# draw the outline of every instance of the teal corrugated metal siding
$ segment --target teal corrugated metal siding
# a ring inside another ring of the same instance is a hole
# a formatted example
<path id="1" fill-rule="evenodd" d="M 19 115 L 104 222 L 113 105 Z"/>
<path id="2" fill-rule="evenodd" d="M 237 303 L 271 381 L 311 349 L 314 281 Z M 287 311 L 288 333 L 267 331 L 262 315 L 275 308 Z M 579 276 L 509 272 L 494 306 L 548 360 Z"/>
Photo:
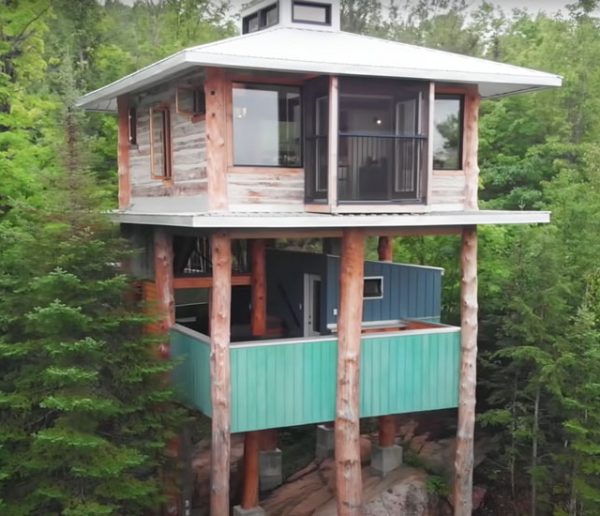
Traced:
<path id="1" fill-rule="evenodd" d="M 334 416 L 335 404 L 335 383 L 337 352 L 335 339 L 314 342 L 250 347 L 232 347 L 231 352 L 232 414 L 232 431 L 236 432 L 268 428 L 286 427 L 332 420 Z"/>
<path id="2" fill-rule="evenodd" d="M 232 345 L 230 353 L 231 361 L 232 412 L 231 431 L 236 432 L 293 426 L 334 420 L 337 358 L 337 339 L 323 338 L 318 340 L 264 345 Z M 452 327 L 445 332 L 428 333 L 426 330 L 413 335 L 377 335 L 363 338 L 361 354 L 360 416 L 367 417 L 456 407 L 458 403 L 460 332 Z M 175 382 L 185 401 L 207 415 L 211 413 L 210 395 L 209 346 L 186 334 L 172 331 L 172 355 L 183 360 L 174 370 Z"/>
<path id="3" fill-rule="evenodd" d="M 409 336 L 391 337 L 382 337 L 363 339 L 361 351 L 361 372 L 360 376 L 361 408 L 361 417 L 367 417 L 456 407 L 458 402 L 459 365 L 460 349 L 460 333 L 455 331 L 450 333 L 437 333 L 433 334 L 421 333 Z"/>
<path id="4" fill-rule="evenodd" d="M 210 383 L 210 344 L 206 341 L 193 337 L 186 333 L 173 329 L 170 336 L 171 350 L 171 356 L 175 363 L 172 375 L 176 389 L 183 401 L 196 408 L 210 417 L 212 410 Z"/>

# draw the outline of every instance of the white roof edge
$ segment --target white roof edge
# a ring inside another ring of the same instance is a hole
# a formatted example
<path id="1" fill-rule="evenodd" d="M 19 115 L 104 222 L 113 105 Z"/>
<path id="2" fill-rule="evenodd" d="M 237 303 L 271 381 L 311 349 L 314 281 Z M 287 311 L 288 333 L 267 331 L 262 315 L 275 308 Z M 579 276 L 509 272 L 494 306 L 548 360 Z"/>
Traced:
<path id="1" fill-rule="evenodd" d="M 507 211 L 479 210 L 477 211 L 451 212 L 441 212 L 421 214 L 394 214 L 344 215 L 283 213 L 266 215 L 257 213 L 229 214 L 161 213 L 116 212 L 112 215 L 119 223 L 128 224 L 166 226 L 212 229 L 332 229 L 352 227 L 357 228 L 388 228 L 427 227 L 515 224 L 544 224 L 550 222 L 550 211 Z"/>
<path id="2" fill-rule="evenodd" d="M 314 33 L 319 31 L 304 29 L 275 27 L 267 30 L 220 40 L 203 45 L 182 50 L 172 55 L 87 94 L 78 99 L 76 106 L 92 110 L 114 111 L 115 105 L 114 100 L 117 96 L 165 81 L 173 74 L 198 66 L 218 66 L 226 68 L 239 68 L 299 73 L 314 73 L 348 75 L 361 75 L 385 77 L 430 80 L 442 82 L 506 85 L 498 94 L 488 96 L 498 96 L 558 86 L 562 85 L 562 76 L 505 63 L 496 63 L 501 70 L 496 73 L 478 70 L 468 66 L 464 71 L 439 68 L 406 68 L 399 66 L 373 65 L 367 62 L 355 63 L 334 62 L 300 58 L 291 58 L 276 56 L 244 55 L 243 50 L 232 52 L 229 46 L 236 41 L 270 35 L 282 30 L 305 31 Z M 470 61 L 475 65 L 478 61 L 491 62 L 487 60 L 424 47 L 418 47 L 421 51 L 450 57 L 455 55 Z M 328 32 L 328 35 L 341 34 L 357 38 L 366 38 L 379 41 L 383 44 L 398 45 L 409 48 L 416 46 L 388 40 L 341 32 L 335 33 Z"/>

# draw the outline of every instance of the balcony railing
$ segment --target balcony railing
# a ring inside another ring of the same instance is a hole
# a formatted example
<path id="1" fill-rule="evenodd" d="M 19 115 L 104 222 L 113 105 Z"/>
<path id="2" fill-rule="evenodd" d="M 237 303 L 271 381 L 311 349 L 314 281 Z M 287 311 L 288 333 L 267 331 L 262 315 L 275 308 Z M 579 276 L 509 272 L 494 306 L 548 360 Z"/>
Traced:
<path id="1" fill-rule="evenodd" d="M 333 421 L 335 417 L 336 370 L 337 362 L 337 337 L 315 337 L 317 338 L 255 341 L 231 344 L 231 432 L 239 432 Z M 362 337 L 360 384 L 360 417 L 368 417 L 457 407 L 458 401 L 460 342 L 460 328 L 441 326 L 432 328 L 366 335 Z M 210 338 L 176 324 L 171 331 L 172 354 L 176 363 L 174 380 L 181 397 L 186 403 L 210 416 L 212 411 L 210 389 Z"/>
<path id="2" fill-rule="evenodd" d="M 338 143 L 337 193 L 338 203 L 381 203 L 404 202 L 419 203 L 425 200 L 425 192 L 427 137 L 418 135 L 405 136 L 401 135 L 340 133 Z M 305 164 L 308 200 L 327 200 L 328 180 L 328 143 L 327 136 L 312 136 L 307 139 L 306 145 L 307 151 Z"/>

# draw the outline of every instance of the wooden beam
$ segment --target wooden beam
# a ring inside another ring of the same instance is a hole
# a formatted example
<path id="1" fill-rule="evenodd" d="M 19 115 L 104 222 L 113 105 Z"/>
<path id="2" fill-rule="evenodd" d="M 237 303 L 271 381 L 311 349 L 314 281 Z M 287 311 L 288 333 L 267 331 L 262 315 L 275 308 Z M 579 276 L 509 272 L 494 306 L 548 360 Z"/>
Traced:
<path id="1" fill-rule="evenodd" d="M 263 239 L 249 240 L 251 268 L 251 332 L 254 337 L 261 337 L 265 336 L 267 329 L 267 296 L 266 292 L 267 288 L 266 283 L 266 241 Z"/>
<path id="2" fill-rule="evenodd" d="M 395 445 L 396 429 L 396 419 L 394 415 L 386 415 L 379 418 L 379 433 L 378 444 L 382 447 L 389 447 Z M 393 240 L 387 236 L 380 236 L 378 243 L 378 258 L 380 261 L 391 262 L 393 261 Z"/>
<path id="3" fill-rule="evenodd" d="M 465 145 L 463 158 L 465 175 L 465 210 L 478 210 L 478 203 L 479 170 L 478 163 L 478 118 L 480 102 L 480 97 L 476 88 L 471 88 L 465 98 Z"/>
<path id="4" fill-rule="evenodd" d="M 230 391 L 230 365 L 229 350 L 230 340 L 232 256 L 230 237 L 224 233 L 216 233 L 211 236 L 211 249 L 213 272 L 213 287 L 211 291 L 210 332 L 211 347 L 210 364 L 211 374 L 212 426 L 211 457 L 211 516 L 220 516 L 229 514 L 230 436 Z"/>
<path id="5" fill-rule="evenodd" d="M 337 515 L 342 516 L 362 515 L 362 482 L 359 438 L 360 434 L 359 395 L 361 329 L 363 305 L 364 253 L 365 237 L 364 232 L 356 229 L 348 229 L 343 232 L 341 251 L 340 284 L 340 308 L 338 320 L 338 350 L 335 437 L 336 485 L 337 491 Z"/>
<path id="6" fill-rule="evenodd" d="M 227 182 L 228 154 L 227 139 L 227 117 L 226 113 L 227 95 L 227 83 L 224 69 L 208 67 L 205 72 L 206 124 L 207 191 L 208 196 L 209 210 L 214 212 L 227 211 L 228 207 Z"/>
<path id="7" fill-rule="evenodd" d="M 378 242 L 378 258 L 380 261 L 393 262 L 393 240 L 388 236 L 380 236 Z"/>
<path id="8" fill-rule="evenodd" d="M 244 442 L 243 473 L 244 477 L 243 486 L 243 491 L 241 505 L 242 509 L 248 510 L 257 507 L 259 502 L 259 452 L 260 432 L 257 431 L 245 432 Z"/>
<path id="9" fill-rule="evenodd" d="M 332 211 L 337 206 L 338 196 L 337 189 L 338 159 L 338 134 L 339 122 L 338 118 L 339 102 L 339 82 L 337 76 L 330 76 L 329 85 L 329 114 L 328 137 L 328 205 Z"/>
<path id="10" fill-rule="evenodd" d="M 178 277 L 174 278 L 174 288 L 177 289 L 212 288 L 213 284 L 213 276 L 203 276 L 201 277 Z M 251 285 L 251 274 L 236 274 L 232 276 L 231 282 L 232 286 L 247 286 Z"/>
<path id="11" fill-rule="evenodd" d="M 464 227 L 462 236 L 461 259 L 462 274 L 461 287 L 461 358 L 457 442 L 455 461 L 454 502 L 454 516 L 463 516 L 470 515 L 472 511 L 472 486 L 474 455 L 474 439 L 476 387 L 477 336 L 478 326 L 477 316 L 478 312 L 477 291 L 477 232 L 476 227 Z"/>
<path id="12" fill-rule="evenodd" d="M 129 102 L 126 96 L 117 96 L 118 122 L 118 203 L 120 211 L 130 206 L 131 198 L 131 188 L 130 173 L 129 150 L 130 146 L 129 137 Z"/>
<path id="13" fill-rule="evenodd" d="M 160 331 L 166 333 L 175 322 L 175 309 L 173 275 L 173 263 L 174 257 L 172 235 L 166 231 L 161 229 L 156 229 L 154 233 L 154 268 L 158 307 L 160 311 Z"/>

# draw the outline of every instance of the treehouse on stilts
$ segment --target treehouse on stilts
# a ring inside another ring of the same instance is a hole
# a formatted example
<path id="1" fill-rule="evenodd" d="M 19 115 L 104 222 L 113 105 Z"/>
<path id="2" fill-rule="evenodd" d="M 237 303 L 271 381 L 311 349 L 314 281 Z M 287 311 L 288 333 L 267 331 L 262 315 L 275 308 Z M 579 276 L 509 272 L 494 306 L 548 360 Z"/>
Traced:
<path id="1" fill-rule="evenodd" d="M 179 360 L 173 378 L 184 401 L 212 418 L 211 515 L 230 514 L 230 434 L 245 433 L 243 496 L 235 514 L 260 514 L 259 492 L 281 483 L 281 455 L 277 448 L 277 429 L 298 425 L 319 424 L 317 453 L 335 451 L 338 514 L 361 514 L 360 418 L 379 417 L 379 445 L 374 448 L 372 466 L 383 475 L 400 464 L 401 451 L 395 442 L 395 414 L 458 407 L 458 427 L 453 506 L 457 516 L 471 513 L 477 338 L 477 225 L 548 223 L 548 212 L 478 210 L 478 115 L 480 100 L 561 85 L 556 75 L 464 56 L 341 32 L 338 1 L 264 0 L 253 2 L 243 13 L 241 36 L 187 49 L 84 96 L 78 105 L 90 110 L 119 113 L 119 223 L 137 247 L 145 250 L 133 264 L 134 272 L 147 280 L 145 291 L 161 307 L 164 330 L 170 332 L 171 354 Z M 410 235 L 462 235 L 461 327 L 440 324 L 442 269 L 392 263 L 392 239 Z M 280 250 L 277 241 L 285 239 L 320 239 L 322 246 L 315 252 Z M 365 261 L 365 238 L 379 236 L 379 261 Z"/>

